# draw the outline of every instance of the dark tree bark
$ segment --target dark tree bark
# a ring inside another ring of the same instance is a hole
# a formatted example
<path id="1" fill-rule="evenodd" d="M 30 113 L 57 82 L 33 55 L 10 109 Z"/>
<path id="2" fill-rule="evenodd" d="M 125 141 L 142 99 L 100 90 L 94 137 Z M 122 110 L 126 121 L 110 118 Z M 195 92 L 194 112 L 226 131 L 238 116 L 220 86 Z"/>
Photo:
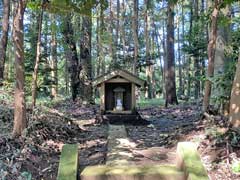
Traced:
<path id="1" fill-rule="evenodd" d="M 93 103 L 92 91 L 93 93 L 91 81 L 92 81 L 92 71 L 91 52 L 91 36 L 92 26 L 91 15 L 90 13 L 87 17 L 83 17 L 82 21 L 82 25 L 81 34 L 82 35 L 81 40 L 80 50 L 81 64 L 82 69 L 80 73 L 80 93 L 82 100 L 87 102 L 88 103 Z"/>
<path id="2" fill-rule="evenodd" d="M 23 25 L 24 13 L 26 6 L 26 0 L 14 0 L 14 7 L 13 28 L 13 40 L 15 51 L 15 57 L 16 79 L 16 83 L 14 101 L 14 122 L 13 133 L 13 137 L 17 137 L 20 136 L 27 125 L 26 115 L 25 94 L 24 88 L 25 84 L 24 62 L 24 45 L 23 47 L 24 42 Z"/>
<path id="3" fill-rule="evenodd" d="M 79 85 L 80 84 L 79 75 L 81 68 L 79 65 L 79 63 L 76 46 L 76 42 L 74 39 L 73 34 L 74 36 L 74 31 L 72 25 L 71 19 L 71 15 L 67 15 L 64 20 L 63 30 L 63 34 L 65 42 L 66 42 L 67 46 L 68 67 L 69 75 L 70 73 L 71 89 L 72 97 L 73 101 L 75 101 L 77 97 L 78 93 Z"/>
<path id="4" fill-rule="evenodd" d="M 37 92 L 37 84 L 38 72 L 39 66 L 41 55 L 41 41 L 42 27 L 43 11 L 43 7 L 41 7 L 40 14 L 39 13 L 38 24 L 39 22 L 38 26 L 39 30 L 38 28 L 38 35 L 36 51 L 36 56 L 34 70 L 32 77 L 33 77 L 32 84 L 32 108 L 34 108 L 36 104 Z M 43 3 L 42 4 L 43 6 Z"/>
<path id="5" fill-rule="evenodd" d="M 2 27 L 2 35 L 0 41 L 0 84 L 1 86 L 1 82 L 4 78 L 4 69 L 6 58 L 6 53 L 8 38 L 9 23 L 10 7 L 10 1 L 8 0 L 2 0 L 3 4 L 3 10 Z"/>
<path id="6" fill-rule="evenodd" d="M 178 104 L 176 93 L 175 71 L 175 64 L 174 59 L 175 61 L 174 52 L 174 3 L 171 1 L 168 2 L 167 12 L 168 16 L 167 25 L 167 57 L 166 68 L 166 72 L 165 77 L 166 75 L 166 81 L 165 85 L 166 89 L 166 97 L 165 106 L 168 106 L 168 104 Z"/>
<path id="7" fill-rule="evenodd" d="M 208 51 L 207 49 L 208 55 L 208 62 L 207 77 L 209 78 L 213 77 L 214 73 L 214 65 L 215 49 L 217 34 L 217 20 L 218 18 L 221 1 L 217 0 L 214 0 L 213 10 L 211 16 L 211 22 L 210 35 L 210 39 L 208 45 Z M 209 105 L 211 93 L 212 84 L 210 80 L 208 78 L 205 82 L 205 92 L 203 102 L 203 111 L 205 112 L 209 109 Z"/>

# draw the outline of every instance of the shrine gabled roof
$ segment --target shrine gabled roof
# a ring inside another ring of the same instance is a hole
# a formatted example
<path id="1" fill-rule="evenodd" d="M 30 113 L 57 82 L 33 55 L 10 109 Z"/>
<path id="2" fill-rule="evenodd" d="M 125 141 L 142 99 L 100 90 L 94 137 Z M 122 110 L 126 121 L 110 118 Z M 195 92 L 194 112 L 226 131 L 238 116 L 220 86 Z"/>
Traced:
<path id="1" fill-rule="evenodd" d="M 144 86 L 145 82 L 144 80 L 143 80 L 137 76 L 125 70 L 120 69 L 116 69 L 118 70 L 115 70 L 111 72 L 106 73 L 100 76 L 93 80 L 92 84 L 94 85 L 92 86 L 97 86 L 108 81 L 109 80 L 115 77 L 121 76 L 120 77 L 125 79 L 126 79 L 126 80 L 135 84 L 138 86 Z"/>

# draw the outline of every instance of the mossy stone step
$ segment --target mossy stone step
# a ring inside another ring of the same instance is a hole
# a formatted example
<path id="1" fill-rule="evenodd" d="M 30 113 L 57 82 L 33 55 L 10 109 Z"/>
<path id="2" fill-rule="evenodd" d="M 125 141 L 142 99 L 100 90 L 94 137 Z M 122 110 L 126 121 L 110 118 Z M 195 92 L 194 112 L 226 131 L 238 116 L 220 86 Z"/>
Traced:
<path id="1" fill-rule="evenodd" d="M 176 168 L 175 166 L 169 165 L 160 165 L 138 166 L 113 166 L 107 165 L 105 166 L 89 166 L 84 169 L 80 174 L 81 180 L 184 180 L 184 173 Z"/>
<path id="2" fill-rule="evenodd" d="M 78 145 L 76 144 L 67 144 L 63 146 L 61 154 L 59 166 L 57 180 L 75 180 L 77 179 L 78 163 Z"/>
<path id="3" fill-rule="evenodd" d="M 201 159 L 198 153 L 196 144 L 191 142 L 179 142 L 177 148 L 177 167 L 185 172 L 185 178 L 188 180 L 209 180 L 209 178 L 206 170 L 201 161 Z"/>

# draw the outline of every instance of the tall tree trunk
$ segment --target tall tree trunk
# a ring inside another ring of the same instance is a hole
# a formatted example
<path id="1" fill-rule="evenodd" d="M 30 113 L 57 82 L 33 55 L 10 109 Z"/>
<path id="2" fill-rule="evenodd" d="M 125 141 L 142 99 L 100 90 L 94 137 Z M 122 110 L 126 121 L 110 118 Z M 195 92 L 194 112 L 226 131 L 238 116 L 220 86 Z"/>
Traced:
<path id="1" fill-rule="evenodd" d="M 138 0 L 133 0 L 133 8 L 134 12 L 132 22 L 132 27 L 134 42 L 134 56 L 133 71 L 134 74 L 137 74 L 137 70 L 138 56 L 138 27 L 137 23 L 138 19 Z"/>
<path id="2" fill-rule="evenodd" d="M 113 14 L 114 16 L 113 11 L 113 0 L 110 0 L 109 6 L 110 10 L 110 23 L 109 27 L 110 37 L 110 41 L 109 46 L 110 54 L 111 58 L 112 68 L 116 68 L 118 65 L 116 63 L 115 51 L 114 40 L 114 31 L 113 33 L 114 25 L 114 21 L 113 17 L 114 19 Z"/>
<path id="3" fill-rule="evenodd" d="M 13 39 L 15 51 L 15 57 L 16 79 L 16 83 L 14 101 L 14 122 L 13 133 L 13 137 L 21 136 L 23 130 L 26 128 L 27 124 L 26 115 L 25 94 L 24 88 L 25 84 L 24 62 L 24 36 L 23 31 L 24 33 L 23 25 L 24 13 L 26 5 L 27 0 L 14 0 L 14 8 L 13 29 Z"/>
<path id="4" fill-rule="evenodd" d="M 127 59 L 126 58 L 126 51 L 127 53 L 126 47 L 126 43 L 125 28 L 125 17 L 126 11 L 125 4 L 125 0 L 123 0 L 121 4 L 121 10 L 122 8 L 121 13 L 122 11 L 121 16 L 121 27 L 120 25 L 121 29 L 121 38 L 123 49 L 123 60 Z"/>
<path id="5" fill-rule="evenodd" d="M 106 70 L 105 65 L 104 50 L 104 46 L 103 48 L 104 42 L 103 43 L 104 37 L 104 29 L 105 31 L 104 24 L 104 15 L 103 6 L 101 3 L 100 10 L 100 27 L 99 42 L 99 52 L 100 50 L 99 54 L 100 52 L 99 56 L 100 55 L 99 59 L 101 68 L 101 74 L 104 74 Z"/>
<path id="6" fill-rule="evenodd" d="M 2 83 L 1 82 L 4 78 L 4 69 L 6 58 L 6 54 L 8 39 L 9 22 L 10 8 L 10 1 L 8 0 L 2 0 L 3 2 L 3 10 L 2 27 L 2 35 L 0 41 L 0 87 Z"/>
<path id="7" fill-rule="evenodd" d="M 57 48 L 56 31 L 56 25 L 55 16 L 53 15 L 51 15 L 51 22 L 52 26 L 51 33 L 51 74 L 52 80 L 51 95 L 54 99 L 55 98 L 57 97 L 58 89 L 58 78 L 57 73 L 58 75 L 57 62 Z"/>
<path id="8" fill-rule="evenodd" d="M 231 93 L 230 104 L 230 113 L 229 115 L 230 125 L 235 128 L 240 128 L 240 95 L 240 62 L 240 48 L 239 50 L 239 54 L 237 66 L 234 80 Z"/>
<path id="9" fill-rule="evenodd" d="M 149 32 L 148 23 L 149 25 L 148 18 L 149 18 L 148 14 L 149 6 L 149 2 L 148 0 L 144 0 L 145 7 L 144 20 L 145 25 L 144 27 L 144 31 L 146 47 L 146 70 L 147 84 L 147 88 L 146 92 L 145 97 L 151 99 L 152 97 L 152 82 L 153 84 L 152 77 L 153 79 L 152 72 L 152 67 L 150 60 L 150 53 L 149 36 Z"/>
<path id="10" fill-rule="evenodd" d="M 92 83 L 91 85 L 92 77 L 92 71 L 91 52 L 91 38 L 92 24 L 91 15 L 90 13 L 87 17 L 83 17 L 82 21 L 82 25 L 81 34 L 82 34 L 81 41 L 80 49 L 81 65 L 82 69 L 80 73 L 80 84 L 81 94 L 82 100 L 87 102 L 88 103 L 93 103 L 92 92 Z"/>
<path id="11" fill-rule="evenodd" d="M 181 59 L 180 40 L 180 14 L 181 13 L 177 12 L 178 16 L 176 17 L 178 17 L 177 24 L 177 37 L 178 41 L 177 45 L 178 53 L 177 51 L 178 59 L 177 57 L 178 61 L 178 67 L 179 83 L 179 94 L 180 96 L 184 94 L 183 80 L 182 75 L 182 64 Z"/>
<path id="12" fill-rule="evenodd" d="M 79 75 L 81 68 L 79 65 L 79 62 L 77 53 L 76 42 L 73 37 L 74 33 L 71 20 L 71 14 L 67 15 L 63 21 L 64 21 L 63 30 L 62 34 L 63 32 L 64 39 L 67 45 L 67 49 L 68 53 L 67 52 L 68 58 L 68 70 L 70 75 L 71 85 L 72 100 L 75 101 L 77 97 L 78 93 L 79 85 L 80 84 Z"/>
<path id="13" fill-rule="evenodd" d="M 36 104 L 37 92 L 37 84 L 38 72 L 39 66 L 41 55 L 41 41 L 42 25 L 43 11 L 43 7 L 42 5 L 41 8 L 38 20 L 39 25 L 38 26 L 39 30 L 38 28 L 38 35 L 36 51 L 36 56 L 34 70 L 33 74 L 32 87 L 32 108 L 34 108 Z M 43 5 L 43 3 L 41 4 Z"/>
<path id="14" fill-rule="evenodd" d="M 225 54 L 226 46 L 227 48 L 230 37 L 230 24 L 229 25 L 221 26 L 220 25 L 217 31 L 216 46 L 214 61 L 214 76 L 216 75 L 220 76 L 224 74 L 225 72 L 225 68 L 227 64 L 228 63 L 232 61 L 226 57 Z M 215 107 L 218 108 L 221 114 L 228 114 L 229 106 L 229 101 L 224 99 L 221 99 L 220 103 L 215 103 Z M 226 88 L 222 86 L 217 87 L 214 85 L 212 93 L 213 95 L 218 97 L 229 93 L 230 92 L 226 91 Z M 221 9 L 221 12 L 224 16 L 230 23 L 231 18 L 230 6 L 226 6 L 225 8 Z"/>
<path id="15" fill-rule="evenodd" d="M 194 81 L 195 87 L 195 99 L 198 99 L 199 98 L 200 90 L 200 83 L 199 79 L 200 73 L 199 56 L 199 51 L 198 49 L 195 53 L 198 55 L 194 55 L 194 69 L 195 83 Z M 199 9 L 199 5 L 198 0 L 194 0 L 194 15 L 193 19 L 195 23 L 194 26 L 198 25 L 199 17 L 199 12 L 198 14 Z M 199 32 L 197 35 L 199 36 Z M 191 36 L 194 38 L 196 37 Z"/>
<path id="16" fill-rule="evenodd" d="M 168 2 L 167 11 L 168 18 L 167 23 L 167 55 L 166 72 L 165 77 L 166 75 L 166 100 L 165 105 L 167 108 L 168 104 L 178 104 L 176 93 L 175 71 L 175 67 L 174 46 L 174 2 L 170 1 Z"/>
<path id="17" fill-rule="evenodd" d="M 207 49 L 208 55 L 208 65 L 207 74 L 207 78 L 205 82 L 205 92 L 203 101 L 203 105 L 202 109 L 205 113 L 208 109 L 210 100 L 212 83 L 211 82 L 208 78 L 212 78 L 214 74 L 214 63 L 215 51 L 215 47 L 217 35 L 217 21 L 219 13 L 220 6 L 221 2 L 218 0 L 214 0 L 214 5 L 213 10 L 211 16 L 211 22 L 210 35 L 210 39 L 208 45 L 208 51 Z"/>
<path id="18" fill-rule="evenodd" d="M 119 39 L 120 25 L 120 0 L 117 0 L 117 15 L 116 30 L 116 37 L 115 41 L 116 53 L 116 63 L 118 63 L 119 57 L 119 51 L 118 53 L 119 45 Z"/>

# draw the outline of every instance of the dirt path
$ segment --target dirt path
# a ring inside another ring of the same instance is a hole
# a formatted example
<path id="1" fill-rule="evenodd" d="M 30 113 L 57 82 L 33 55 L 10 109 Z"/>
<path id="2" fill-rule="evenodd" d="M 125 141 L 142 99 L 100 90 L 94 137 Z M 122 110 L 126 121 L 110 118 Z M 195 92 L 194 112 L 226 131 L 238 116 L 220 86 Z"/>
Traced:
<path id="1" fill-rule="evenodd" d="M 63 144 L 68 143 L 79 143 L 79 155 L 80 168 L 91 165 L 98 165 L 106 163 L 108 129 L 107 124 L 96 124 L 96 117 L 98 106 L 94 106 L 84 107 L 79 104 L 75 104 L 70 101 L 64 101 L 51 107 L 65 116 L 60 116 L 51 112 L 44 112 L 40 109 L 32 116 L 30 116 L 29 127 L 24 138 L 20 139 L 10 139 L 5 134 L 0 134 L 0 169 L 1 167 L 0 177 L 13 180 L 19 177 L 32 177 L 33 179 L 50 180 L 56 179 L 60 151 Z M 133 155 L 132 160 L 134 164 L 174 164 L 175 160 L 176 144 L 180 141 L 193 141 L 199 143 L 199 149 L 204 163 L 212 180 L 225 180 L 240 179 L 239 176 L 232 174 L 228 164 L 226 167 L 226 149 L 224 145 L 214 147 L 214 139 L 206 133 L 207 128 L 199 116 L 199 106 L 189 105 L 182 106 L 172 107 L 167 109 L 159 107 L 151 107 L 142 109 L 139 111 L 142 117 L 151 123 L 148 125 L 134 125 L 126 124 L 127 136 L 132 145 L 129 149 Z M 12 123 L 12 118 L 4 119 L 4 123 L 0 123 L 7 127 L 11 127 Z M 239 158 L 240 154 L 239 150 L 230 149 L 230 155 Z M 69 118 L 76 120 L 75 123 L 70 123 Z"/>

